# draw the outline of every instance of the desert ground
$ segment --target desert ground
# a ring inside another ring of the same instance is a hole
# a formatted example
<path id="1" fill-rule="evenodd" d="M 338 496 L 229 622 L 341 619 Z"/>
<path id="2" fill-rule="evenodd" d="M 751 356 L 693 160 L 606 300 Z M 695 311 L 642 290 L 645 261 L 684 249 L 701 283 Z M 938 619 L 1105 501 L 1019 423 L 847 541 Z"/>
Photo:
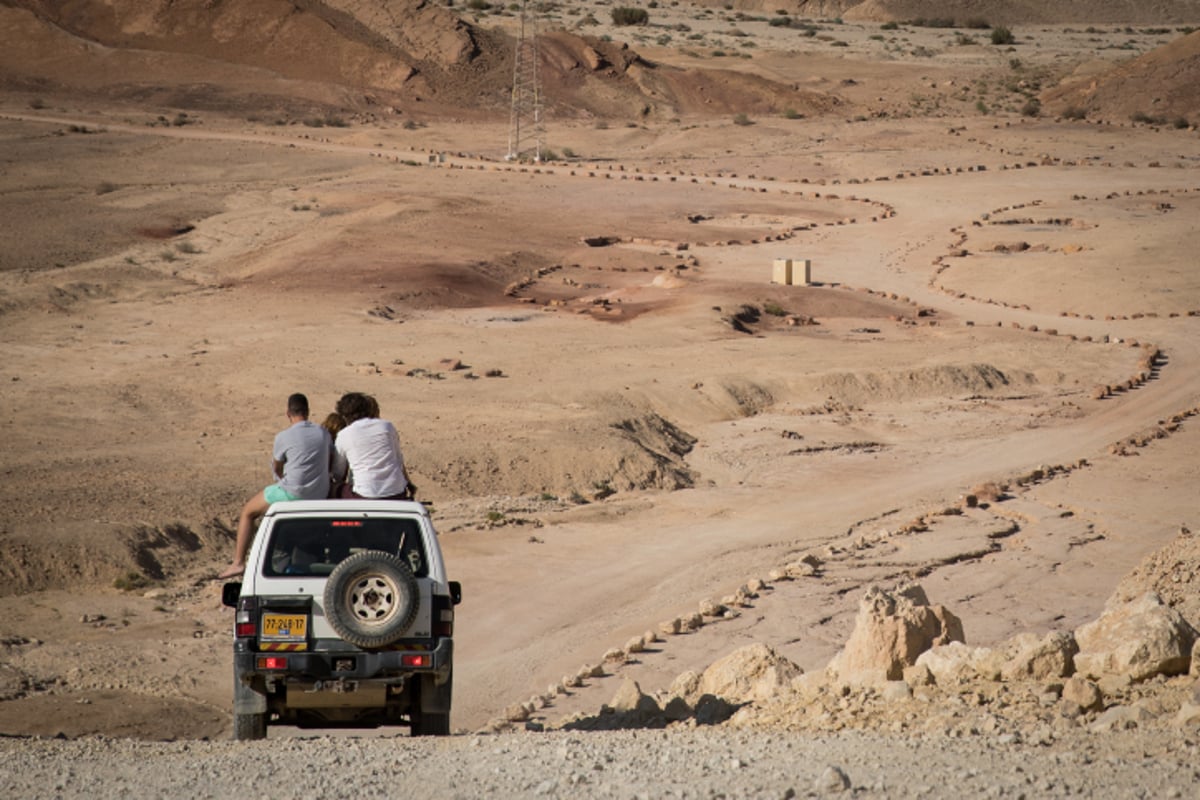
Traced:
<path id="1" fill-rule="evenodd" d="M 981 32 L 851 21 L 816 23 L 816 37 L 728 9 L 666 4 L 649 10 L 659 29 L 620 29 L 597 4 L 593 31 L 674 68 L 715 67 L 770 79 L 812 105 L 738 111 L 735 90 L 677 113 L 623 102 L 581 115 L 547 106 L 544 162 L 506 160 L 508 113 L 431 104 L 348 113 L 335 124 L 287 123 L 249 100 L 288 81 L 213 65 L 235 94 L 200 85 L 193 104 L 95 88 L 66 55 L 44 58 L 42 84 L 6 63 L 0 105 L 0 577 L 0 734 L 183 741 L 229 737 L 232 627 L 215 576 L 228 562 L 240 504 L 269 481 L 270 450 L 289 392 L 306 392 L 319 417 L 347 390 L 371 392 L 398 427 L 420 499 L 431 504 L 449 568 L 466 596 L 457 613 L 454 727 L 460 733 L 542 730 L 595 714 L 627 679 L 652 692 L 748 643 L 766 643 L 807 672 L 819 672 L 846 642 L 866 588 L 918 579 L 931 600 L 961 617 L 968 644 L 990 646 L 1023 632 L 1069 631 L 1098 616 L 1124 577 L 1200 523 L 1200 270 L 1200 118 L 1029 112 L 1029 80 L 1048 93 L 1069 77 L 1097 75 L 1185 36 L 1174 23 L 1097 19 L 1098 25 L 1011 24 L 1017 44 L 1003 51 Z M 758 589 L 733 612 L 614 660 L 610 651 L 751 583 Z M 511 708 L 597 663 L 601 673 L 515 716 Z M 773 283 L 777 259 L 812 262 L 809 286 Z M 0 7 L 7 31 L 42 31 L 18 5 Z M 807 556 L 821 568 L 798 580 L 768 575 Z M 512 31 L 513 15 L 463 13 L 479 27 Z M 1185 588 L 1177 605 L 1194 626 L 1200 620 Z M 171 65 L 137 50 L 149 70 Z M 271 740 L 314 733 L 274 728 Z"/>

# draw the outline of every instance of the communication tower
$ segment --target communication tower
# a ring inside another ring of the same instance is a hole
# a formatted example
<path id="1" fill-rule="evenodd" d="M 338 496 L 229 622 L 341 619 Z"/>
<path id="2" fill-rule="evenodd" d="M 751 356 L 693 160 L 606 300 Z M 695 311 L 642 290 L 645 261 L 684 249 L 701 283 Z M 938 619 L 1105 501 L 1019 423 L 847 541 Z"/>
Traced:
<path id="1" fill-rule="evenodd" d="M 507 160 L 517 160 L 530 155 L 536 163 L 541 161 L 544 136 L 541 97 L 538 70 L 538 35 L 536 13 L 531 9 L 527 12 L 527 2 L 521 0 L 520 9 L 519 32 L 516 47 L 511 103 L 510 125 Z"/>

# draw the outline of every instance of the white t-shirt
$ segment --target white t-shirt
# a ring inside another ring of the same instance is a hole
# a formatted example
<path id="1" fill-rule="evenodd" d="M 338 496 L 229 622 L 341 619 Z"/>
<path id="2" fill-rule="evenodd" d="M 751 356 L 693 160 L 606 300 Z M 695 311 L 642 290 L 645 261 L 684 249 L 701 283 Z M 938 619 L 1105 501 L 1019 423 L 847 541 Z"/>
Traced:
<path id="1" fill-rule="evenodd" d="M 404 464 L 396 428 L 388 421 L 376 418 L 364 418 L 354 422 L 342 430 L 336 438 L 333 471 L 337 478 L 346 478 L 348 468 L 354 492 L 365 498 L 385 498 L 403 493 L 407 487 L 407 481 L 404 475 Z"/>

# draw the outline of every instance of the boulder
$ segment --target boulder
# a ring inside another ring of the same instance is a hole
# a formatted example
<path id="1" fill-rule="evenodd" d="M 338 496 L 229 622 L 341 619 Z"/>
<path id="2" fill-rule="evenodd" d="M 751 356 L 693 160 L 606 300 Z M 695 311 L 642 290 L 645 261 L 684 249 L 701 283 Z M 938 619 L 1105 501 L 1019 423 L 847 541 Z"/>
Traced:
<path id="1" fill-rule="evenodd" d="M 616 712 L 623 714 L 641 716 L 653 716 L 661 714 L 661 710 L 654 698 L 643 693 L 638 683 L 626 678 L 608 705 Z"/>
<path id="2" fill-rule="evenodd" d="M 696 690 L 701 695 L 710 694 L 732 703 L 744 703 L 765 700 L 788 688 L 792 680 L 803 672 L 796 664 L 778 654 L 770 647 L 760 642 L 740 648 L 709 666 L 701 675 Z"/>
<path id="3" fill-rule="evenodd" d="M 904 668 L 914 665 L 921 654 L 935 646 L 964 641 L 961 621 L 941 606 L 930 606 L 923 590 L 919 585 L 909 584 L 889 591 L 878 587 L 869 588 L 860 602 L 854 629 L 846 645 L 832 660 L 828 668 L 842 681 L 853 684 L 870 684 L 902 679 Z"/>
<path id="4" fill-rule="evenodd" d="M 989 648 L 980 648 L 970 647 L 960 642 L 956 641 L 928 649 L 916 659 L 916 668 L 925 667 L 939 686 L 947 686 L 980 679 L 999 680 L 1003 658 L 1002 653 Z"/>
<path id="5" fill-rule="evenodd" d="M 1079 628 L 1074 634 L 1080 650 L 1073 660 L 1078 674 L 1095 678 L 1111 674 L 1125 675 L 1134 681 L 1141 681 L 1160 674 L 1168 676 L 1187 673 L 1197 633 L 1177 611 L 1163 604 L 1158 594 L 1148 593 L 1132 601 L 1124 602 L 1117 598 L 1110 600 L 1100 618 Z"/>
<path id="6" fill-rule="evenodd" d="M 1043 680 L 1070 676 L 1074 670 L 1074 657 L 1080 650 L 1073 635 L 1068 632 L 1051 632 L 1040 638 L 1036 634 L 1022 633 L 1007 642 L 1001 649 L 1003 656 L 1002 677 L 1006 680 Z"/>
<path id="7" fill-rule="evenodd" d="M 1099 711 L 1103 706 L 1103 696 L 1099 688 L 1094 683 L 1081 677 L 1076 676 L 1070 678 L 1064 683 L 1062 691 L 1062 699 L 1086 711 Z"/>
<path id="8" fill-rule="evenodd" d="M 698 694 L 697 690 L 700 681 L 700 677 L 695 671 L 689 670 L 676 677 L 668 690 L 668 694 L 683 698 L 687 698 Z"/>

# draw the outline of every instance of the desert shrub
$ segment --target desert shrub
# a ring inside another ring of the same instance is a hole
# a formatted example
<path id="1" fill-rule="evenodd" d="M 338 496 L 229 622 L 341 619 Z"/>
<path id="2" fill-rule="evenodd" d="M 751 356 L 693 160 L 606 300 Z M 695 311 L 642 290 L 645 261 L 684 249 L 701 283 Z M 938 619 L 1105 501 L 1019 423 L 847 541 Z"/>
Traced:
<path id="1" fill-rule="evenodd" d="M 613 24 L 620 26 L 645 25 L 648 23 L 649 14 L 647 10 L 638 8 L 622 7 L 617 7 L 612 9 L 611 14 Z"/>
<path id="2" fill-rule="evenodd" d="M 123 591 L 134 591 L 143 589 L 150 585 L 150 580 L 145 576 L 137 572 L 130 571 L 114 580 L 114 588 Z"/>
<path id="3" fill-rule="evenodd" d="M 982 99 L 976 101 L 975 107 L 977 111 L 981 114 L 987 115 L 989 111 L 988 107 Z"/>
<path id="4" fill-rule="evenodd" d="M 1020 112 L 1023 116 L 1030 117 L 1039 117 L 1041 110 L 1041 106 L 1040 101 L 1035 98 L 1031 98 L 1024 104 L 1020 110 Z"/>
<path id="5" fill-rule="evenodd" d="M 769 20 L 768 24 L 772 27 L 790 27 L 792 23 L 791 17 L 785 16 L 778 16 Z"/>
<path id="6" fill-rule="evenodd" d="M 118 190 L 119 186 L 116 184 L 108 181 L 104 181 L 96 186 L 95 193 L 99 195 L 107 194 Z"/>
<path id="7" fill-rule="evenodd" d="M 987 21 L 981 18 L 968 18 L 963 26 L 969 29 L 988 29 L 992 27 Z"/>
<path id="8" fill-rule="evenodd" d="M 771 301 L 764 302 L 763 308 L 764 312 L 769 315 L 782 317 L 787 316 L 788 312 L 783 307 L 776 303 Z"/>
<path id="9" fill-rule="evenodd" d="M 991 33 L 991 43 L 994 45 L 1007 45 L 1015 43 L 1015 36 L 1010 30 L 1002 26 L 1000 26 L 993 29 Z"/>
<path id="10" fill-rule="evenodd" d="M 183 241 L 176 244 L 176 250 L 185 254 L 196 254 L 201 252 L 199 247 L 190 241 Z"/>
<path id="11" fill-rule="evenodd" d="M 891 31 L 900 29 L 899 23 L 893 21 L 889 21 L 884 23 L 880 26 L 881 30 Z"/>
<path id="12" fill-rule="evenodd" d="M 572 159 L 577 157 L 577 153 L 573 149 L 569 147 L 563 147 L 562 154 L 564 158 Z"/>
<path id="13" fill-rule="evenodd" d="M 741 126 L 747 126 L 755 124 L 745 113 L 738 113 L 733 118 L 733 124 Z"/>
<path id="14" fill-rule="evenodd" d="M 1172 124 L 1175 129 L 1186 129 L 1192 126 L 1187 118 L 1181 116 L 1175 119 Z"/>
<path id="15" fill-rule="evenodd" d="M 477 11 L 485 11 L 491 9 L 491 3 L 486 0 L 467 0 L 467 8 Z"/>
<path id="16" fill-rule="evenodd" d="M 1087 113 L 1086 109 L 1072 106 L 1064 110 L 1062 115 L 1065 119 L 1072 120 L 1081 120 L 1086 119 Z"/>
<path id="17" fill-rule="evenodd" d="M 1166 125 L 1168 121 L 1166 117 L 1149 115 L 1142 112 L 1137 112 L 1130 117 L 1135 122 L 1139 122 L 1144 124 L 1157 125 Z"/>
<path id="18" fill-rule="evenodd" d="M 800 119 L 805 118 L 803 114 L 792 108 L 786 108 L 783 113 L 784 118 L 792 120 L 796 119 Z"/>
<path id="19" fill-rule="evenodd" d="M 44 109 L 46 106 L 45 101 L 40 98 L 34 98 L 29 102 L 29 106 L 31 109 L 38 110 Z"/>

